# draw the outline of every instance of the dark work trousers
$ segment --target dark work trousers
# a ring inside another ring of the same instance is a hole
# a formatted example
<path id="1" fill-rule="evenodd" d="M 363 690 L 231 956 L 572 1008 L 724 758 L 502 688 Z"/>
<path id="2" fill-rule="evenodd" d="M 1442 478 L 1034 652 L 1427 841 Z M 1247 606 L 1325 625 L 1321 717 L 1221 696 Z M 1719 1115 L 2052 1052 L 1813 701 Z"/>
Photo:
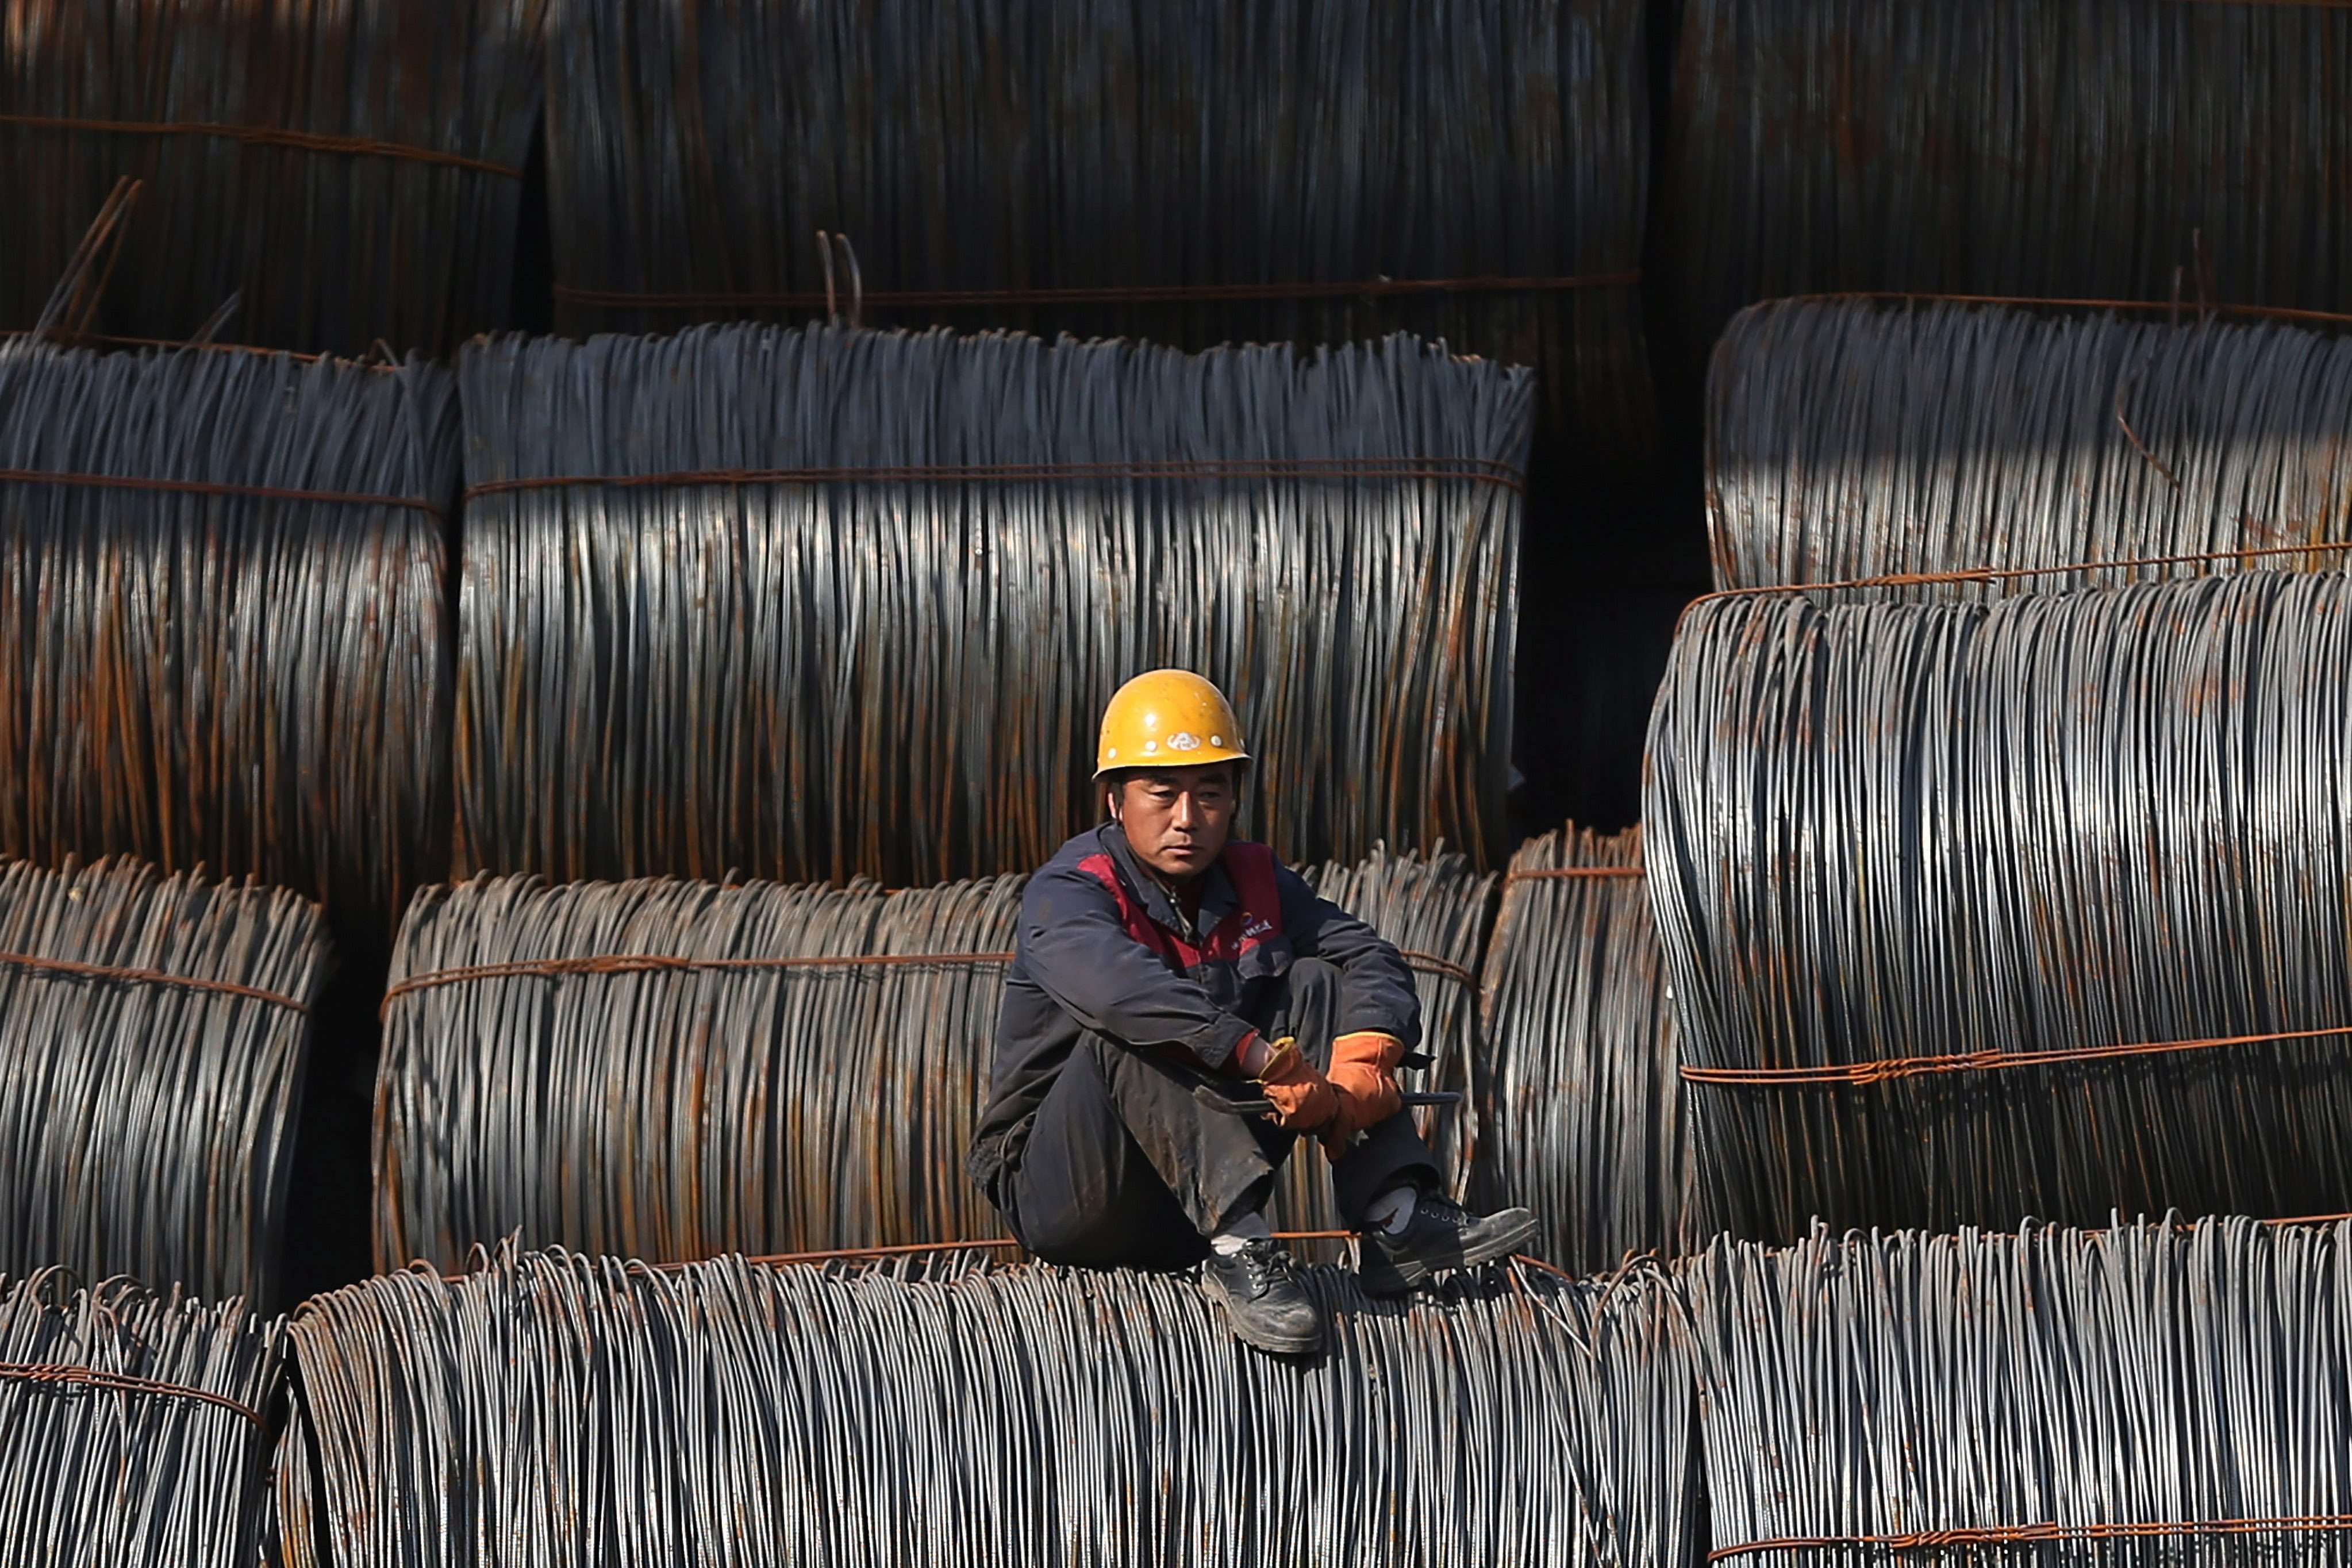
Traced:
<path id="1" fill-rule="evenodd" d="M 1004 1218 L 1024 1247 L 1048 1261 L 1092 1267 L 1182 1268 L 1206 1255 L 1206 1236 L 1229 1221 L 1264 1207 L 1276 1173 L 1301 1138 L 1261 1116 L 1239 1115 L 1201 1103 L 1192 1091 L 1204 1069 L 1173 1067 L 1117 1041 L 1089 1035 L 1057 1072 L 1003 1185 Z M 1402 1183 L 1435 1186 L 1438 1168 L 1406 1111 L 1368 1129 L 1359 1143 L 1330 1166 L 1339 1212 L 1352 1226 L 1360 1226 L 1368 1205 Z M 1328 1068 L 1345 983 L 1339 969 L 1316 959 L 1296 960 L 1263 1019 L 1250 1020 L 1268 1041 L 1290 1036 L 1318 1068 Z M 1220 1077 L 1219 1088 L 1254 1097 L 1255 1084 Z M 1303 1157 L 1323 1157 L 1312 1144 Z"/>

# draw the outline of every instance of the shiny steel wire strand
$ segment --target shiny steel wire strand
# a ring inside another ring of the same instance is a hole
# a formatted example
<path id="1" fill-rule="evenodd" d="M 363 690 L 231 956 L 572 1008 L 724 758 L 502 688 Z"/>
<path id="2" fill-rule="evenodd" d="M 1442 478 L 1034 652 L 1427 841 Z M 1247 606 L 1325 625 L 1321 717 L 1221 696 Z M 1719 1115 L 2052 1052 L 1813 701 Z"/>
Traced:
<path id="1" fill-rule="evenodd" d="M 1519 505 L 1508 475 L 1527 450 L 1528 377 L 1402 337 L 1309 354 L 1249 347 L 1192 356 L 1128 343 L 736 326 L 661 339 L 504 340 L 470 347 L 462 361 L 470 485 L 754 470 L 830 476 L 753 481 L 564 484 L 482 491 L 467 505 L 457 721 L 459 855 L 467 868 L 569 879 L 663 874 L 836 881 L 865 874 L 898 885 L 1033 869 L 1099 810 L 1090 779 L 1100 706 L 1126 678 L 1161 664 L 1198 668 L 1235 700 L 1255 753 L 1244 826 L 1296 863 L 1452 843 L 1485 865 L 1501 858 Z"/>
<path id="2" fill-rule="evenodd" d="M 449 372 L 415 362 L 392 369 L 223 350 L 96 354 L 19 344 L 0 347 L 0 853 L 55 865 L 69 855 L 131 854 L 170 869 L 254 877 L 321 900 L 349 951 L 382 951 L 410 887 L 445 869 L 447 849 L 446 513 L 457 486 L 456 384 Z"/>
<path id="3" fill-rule="evenodd" d="M 2254 574 L 1975 605 L 1818 606 L 1775 596 L 1701 604 L 1685 621 L 1652 721 L 1644 817 L 1650 882 L 1691 1072 L 1799 1072 L 1817 1081 L 1694 1085 L 1702 1168 L 1727 1225 L 1763 1238 L 1800 1236 L 1816 1213 L 1833 1226 L 2011 1224 L 2025 1214 L 2086 1222 L 2109 1212 L 2334 1213 L 2352 1207 L 2352 1032 L 2114 1056 L 2105 1049 L 2352 1027 L 2352 580 L 2337 574 Z M 1986 1053 L 2070 1054 L 2047 1065 L 1979 1065 Z"/>
<path id="4" fill-rule="evenodd" d="M 1896 574 L 2033 567 L 2346 542 L 2352 524 L 2352 337 L 2261 321 L 2200 321 L 1945 305 L 1790 300 L 1754 307 L 1735 318 L 1717 350 L 1708 393 L 1708 518 L 1717 587 L 1848 580 Z M 1839 603 L 1864 597 L 1967 598 L 2099 585 L 2212 569 L 2188 565 L 2039 574 L 1997 582 L 1841 591 Z M 2342 552 L 2256 558 L 2252 567 L 2340 569 L 2348 557 Z"/>
<path id="5" fill-rule="evenodd" d="M 272 1302 L 288 1207 L 293 1128 L 311 1043 L 309 1007 L 324 985 L 331 957 L 317 907 L 280 889 L 163 875 L 132 861 L 105 861 L 51 873 L 17 861 L 0 865 L 0 1271 L 24 1275 L 49 1264 L 68 1265 L 88 1279 L 122 1274 L 204 1295 Z"/>
<path id="6" fill-rule="evenodd" d="M 1284 1563 L 1406 1564 L 1691 1563 L 1697 1544 L 1690 1381 L 1658 1279 L 1574 1284 L 1535 1269 L 1377 1305 L 1334 1270 L 1307 1277 L 1334 1320 L 1333 1350 L 1316 1363 L 1282 1362 L 1242 1349 L 1189 1278 L 964 1265 L 858 1269 L 757 1266 L 730 1258 L 666 1272 L 612 1259 L 505 1253 L 456 1281 L 418 1271 L 382 1278 L 312 1300 L 291 1324 L 306 1395 L 292 1447 L 316 1461 L 280 1463 L 289 1516 L 314 1519 L 338 1568 L 512 1562 L 895 1563 L 1219 1564 Z"/>

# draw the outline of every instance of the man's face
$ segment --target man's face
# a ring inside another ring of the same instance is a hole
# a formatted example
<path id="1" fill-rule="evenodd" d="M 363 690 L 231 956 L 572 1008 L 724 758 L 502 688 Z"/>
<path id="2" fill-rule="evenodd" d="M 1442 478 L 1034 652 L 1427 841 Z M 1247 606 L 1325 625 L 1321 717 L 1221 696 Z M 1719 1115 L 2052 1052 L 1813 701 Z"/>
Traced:
<path id="1" fill-rule="evenodd" d="M 1156 872 L 1171 881 L 1182 882 L 1205 872 L 1215 861 L 1228 840 L 1237 797 L 1234 767 L 1228 763 L 1142 772 L 1123 779 L 1114 798 L 1114 812 L 1134 853 Z"/>

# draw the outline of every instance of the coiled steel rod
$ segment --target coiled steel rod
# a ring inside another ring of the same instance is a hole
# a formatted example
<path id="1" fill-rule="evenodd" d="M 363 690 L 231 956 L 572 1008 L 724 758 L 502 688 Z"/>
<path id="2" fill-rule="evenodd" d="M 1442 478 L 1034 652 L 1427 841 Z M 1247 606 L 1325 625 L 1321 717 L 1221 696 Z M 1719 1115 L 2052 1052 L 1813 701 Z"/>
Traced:
<path id="1" fill-rule="evenodd" d="M 348 950 L 382 952 L 409 887 L 445 869 L 447 836 L 447 660 L 443 602 L 447 510 L 457 490 L 457 410 L 449 373 L 414 362 L 394 370 L 235 351 L 96 354 L 20 343 L 0 347 L 0 853 L 55 865 L 68 856 L 134 855 L 168 869 L 255 877 L 321 900 Z"/>
<path id="2" fill-rule="evenodd" d="M 152 1292 L 121 1279 L 79 1289 L 65 1270 L 48 1268 L 19 1279 L 0 1279 L 0 1540 L 11 1563 L 178 1568 L 246 1568 L 260 1560 L 272 1508 L 267 1465 L 285 1357 L 282 1322 L 257 1322 L 238 1300 L 208 1307 L 177 1293 Z"/>
<path id="3" fill-rule="evenodd" d="M 1483 991 L 1485 1063 L 1478 1124 L 1476 1188 L 1488 1205 L 1526 1205 L 1549 1222 L 1544 1256 L 1579 1273 L 1614 1268 L 1631 1252 L 1678 1253 L 1701 1231 L 1678 1067 L 1679 1043 L 1643 876 L 1639 829 L 1608 837 L 1571 826 L 1528 840 L 1513 857 L 1485 963 Z"/>
<path id="4" fill-rule="evenodd" d="M 2352 338 L 2263 321 L 2194 321 L 1932 304 L 1791 300 L 1756 307 L 1736 317 L 1717 351 L 1709 393 L 1708 512 L 1718 588 L 2162 558 L 2245 550 L 2278 551 L 2253 563 L 2270 569 L 2341 569 L 2352 556 L 2342 549 L 2297 557 L 2281 547 L 2352 540 Z M 1840 603 L 1867 596 L 1953 598 L 2116 584 L 2204 569 L 2199 563 L 1840 592 Z"/>
<path id="5" fill-rule="evenodd" d="M 308 1011 L 326 980 L 330 950 L 316 906 L 277 889 L 215 885 L 124 860 L 46 872 L 18 861 L 0 866 L 0 1271 L 23 1274 L 47 1264 L 66 1264 L 90 1279 L 121 1273 L 219 1299 L 272 1301 L 289 1194 L 292 1131 L 312 1034 Z"/>
<path id="6" fill-rule="evenodd" d="M 2352 1208 L 2352 874 L 2341 784 L 2352 769 L 2352 580 L 2338 574 L 2257 574 L 1971 605 L 1819 606 L 1779 596 L 1703 602 L 1685 618 L 1652 721 L 1645 820 L 1652 893 L 1678 1004 L 1704 1170 L 1726 1221 L 1743 1234 L 1788 1238 L 1817 1214 L 1833 1226 L 2010 1224 L 2024 1214 L 2082 1221 L 2108 1212 L 2331 1213 Z"/>
<path id="7" fill-rule="evenodd" d="M 955 8 L 910 0 L 770 6 L 667 0 L 656 5 L 558 8 L 549 83 L 549 163 L 559 322 L 569 332 L 675 330 L 696 321 L 844 315 L 887 326 L 951 325 L 1138 338 L 1197 349 L 1234 342 L 1339 343 L 1408 330 L 1489 358 L 1538 366 L 1552 431 L 1596 457 L 1621 460 L 1651 441 L 1653 418 L 1638 289 L 1650 159 L 1645 7 L 1636 0 L 1454 0 L 1370 8 L 1339 0 L 1204 0 Z M 854 270 L 828 231 L 854 245 Z"/>
<path id="8" fill-rule="evenodd" d="M 1249 829 L 1297 862 L 1452 843 L 1483 864 L 1501 856 L 1518 512 L 1515 471 L 1527 446 L 1528 377 L 1401 338 L 1301 357 L 1281 348 L 1186 355 L 1134 345 L 738 326 L 649 340 L 501 341 L 468 350 L 462 363 L 470 456 L 457 729 L 460 854 L 467 868 L 576 879 L 663 874 L 915 883 L 1032 869 L 1100 811 L 1089 777 L 1100 704 L 1125 678 L 1161 664 L 1198 668 L 1223 685 L 1250 725 Z"/>
<path id="9" fill-rule="evenodd" d="M 1690 1385 L 1660 1281 L 1575 1284 L 1539 1271 L 1465 1281 L 1404 1303 L 1372 1303 L 1335 1270 L 1307 1277 L 1336 1323 L 1332 1352 L 1303 1366 L 1243 1350 L 1192 1281 L 1181 1277 L 974 1266 L 768 1267 L 728 1258 L 668 1272 L 608 1258 L 505 1253 L 458 1280 L 411 1271 L 315 1298 L 290 1326 L 306 1395 L 290 1447 L 316 1458 L 280 1463 L 289 1516 L 320 1521 L 337 1568 L 619 1561 L 1184 1564 L 1689 1563 L 1698 1539 Z"/>

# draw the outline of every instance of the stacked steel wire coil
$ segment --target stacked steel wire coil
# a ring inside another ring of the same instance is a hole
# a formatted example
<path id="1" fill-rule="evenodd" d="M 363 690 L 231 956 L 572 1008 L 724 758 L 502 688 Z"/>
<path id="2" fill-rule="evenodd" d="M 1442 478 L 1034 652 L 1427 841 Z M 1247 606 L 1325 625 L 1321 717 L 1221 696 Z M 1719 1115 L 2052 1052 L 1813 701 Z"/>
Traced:
<path id="1" fill-rule="evenodd" d="M 1669 106 L 1662 254 L 1672 258 L 1671 288 L 1702 347 L 1737 309 L 1763 298 L 1822 290 L 1882 289 L 2146 301 L 2205 300 L 2337 311 L 2352 309 L 2352 10 L 2313 4 L 2180 4 L 2176 0 L 1980 0 L 1964 5 L 1888 6 L 1876 0 L 1687 0 Z"/>
<path id="2" fill-rule="evenodd" d="M 1475 1190 L 1487 1205 L 1526 1205 L 1549 1225 L 1544 1255 L 1559 1266 L 1581 1272 L 1612 1268 L 1630 1252 L 1680 1250 L 1698 1228 L 1677 1064 L 1678 1039 L 1643 878 L 1639 829 L 1607 837 L 1571 826 L 1528 840 L 1513 858 L 1486 960 L 1483 985 L 1485 1058 L 1477 1131 Z"/>
<path id="3" fill-rule="evenodd" d="M 316 1458 L 280 1465 L 289 1517 L 311 1520 L 338 1568 L 502 1561 L 526 1542 L 541 1560 L 666 1561 L 692 1542 L 698 1561 L 1255 1563 L 1689 1563 L 1696 1539 L 1689 1370 L 1676 1350 L 1663 1286 L 1636 1279 L 1608 1289 L 1532 1272 L 1380 1305 L 1330 1270 L 1307 1277 L 1334 1321 L 1334 1349 L 1306 1365 L 1244 1351 L 1193 1283 L 1180 1277 L 949 1265 L 849 1272 L 720 1259 L 668 1272 L 608 1258 L 508 1254 L 454 1281 L 419 1271 L 383 1278 L 312 1300 L 290 1326 L 306 1396 L 294 1447 Z M 330 1560 L 293 1532 L 295 1565 Z"/>
<path id="4" fill-rule="evenodd" d="M 2352 1231 L 2346 1224 L 2271 1226 L 2242 1218 L 2076 1231 L 2034 1226 L 2016 1235 L 1816 1237 L 1783 1252 L 1723 1241 L 1683 1269 L 1698 1344 L 1714 1560 L 1764 1568 L 1882 1563 L 1895 1555 L 1940 1550 L 1961 1560 L 2232 1563 L 2340 1561 L 2352 1527 Z"/>
<path id="5" fill-rule="evenodd" d="M 213 0 L 16 0 L 0 52 L 0 191 L 8 192 L 9 243 L 0 246 L 0 327 L 28 328 L 119 175 L 144 182 L 95 323 L 106 332 L 178 341 L 214 322 L 230 338 L 278 348 L 359 354 L 381 340 L 403 349 L 450 350 L 467 334 L 509 323 L 524 164 L 541 114 L 546 0 L 449 0 L 425 7 L 387 0 L 230 6 Z"/>
<path id="6" fill-rule="evenodd" d="M 961 1165 L 987 1085 L 1003 963 L 1013 945 L 1023 879 L 1008 877 L 892 893 L 864 880 L 845 888 L 645 881 L 551 887 L 534 878 L 487 879 L 419 894 L 395 952 L 376 1100 L 377 1262 L 387 1268 L 420 1257 L 446 1268 L 507 1235 L 664 1260 L 995 1236 L 1001 1227 Z"/>
<path id="7" fill-rule="evenodd" d="M 1449 1192 L 1459 1198 L 1467 1186 L 1469 1158 L 1476 1142 L 1477 1087 L 1481 1056 L 1475 993 L 1476 971 L 1492 906 L 1495 877 L 1474 873 L 1460 854 L 1392 856 L 1378 850 L 1360 865 L 1328 864 L 1304 873 L 1319 895 L 1373 926 L 1412 966 L 1422 1009 L 1421 1052 L 1431 1058 L 1428 1068 L 1402 1074 L 1405 1087 L 1462 1093 L 1461 1106 L 1420 1113 L 1423 1135 L 1437 1156 Z M 1291 1230 L 1329 1230 L 1340 1226 L 1324 1162 L 1310 1141 L 1300 1141 L 1286 1168 L 1276 1204 L 1276 1225 Z"/>
<path id="8" fill-rule="evenodd" d="M 307 1015 L 325 979 L 329 951 L 317 908 L 280 889 L 215 885 L 123 861 L 47 872 L 17 861 L 0 868 L 0 1271 L 21 1273 L 59 1263 L 91 1279 L 124 1273 L 159 1285 L 178 1283 L 208 1299 L 272 1300 L 289 1195 L 290 1146 L 311 1031 Z"/>
<path id="9" fill-rule="evenodd" d="M 2120 1211 L 2305 1215 L 2352 1209 L 2352 879 L 2344 784 L 2352 768 L 2352 580 L 2338 574 L 2252 574 L 1967 605 L 1820 606 L 1778 595 L 1705 601 L 1687 616 L 1653 721 L 1645 823 L 1651 886 L 1678 1005 L 1703 1164 L 1725 1218 L 1746 1235 L 1799 1235 L 1816 1213 L 1834 1226 L 2008 1224 L 2025 1215 L 2081 1221 Z"/>
<path id="10" fill-rule="evenodd" d="M 1708 514 L 1718 587 L 1845 581 L 1892 574 L 2014 570 L 2346 542 L 2352 531 L 2352 339 L 2273 323 L 2153 321 L 1979 307 L 1793 300 L 1757 306 L 1735 319 L 1717 351 L 1709 395 Z M 1985 582 L 1868 590 L 1872 595 L 1957 596 L 2021 590 L 2050 591 L 2199 569 L 2187 564 L 2076 573 L 2042 572 Z M 2345 551 L 2255 557 L 2270 566 L 2341 567 Z"/>
<path id="11" fill-rule="evenodd" d="M 1308 0 L 967 8 L 950 16 L 918 0 L 827 0 L 787 8 L 668 0 L 656 6 L 563 6 L 552 29 L 548 156 L 560 324 L 569 331 L 656 331 L 762 312 L 805 320 L 862 300 L 866 319 L 888 326 L 950 322 L 1205 346 L 1232 342 L 1345 342 L 1406 329 L 1503 362 L 1532 364 L 1589 450 L 1615 458 L 1649 442 L 1651 416 L 1638 289 L 1649 158 L 1644 7 L 1635 0 L 1452 0 L 1400 8 Z"/>
<path id="12" fill-rule="evenodd" d="M 0 350 L 0 852 L 55 865 L 69 855 L 132 854 L 168 868 L 252 876 L 321 900 L 340 932 L 381 944 L 410 885 L 446 865 L 447 765 L 444 520 L 457 483 L 453 377 L 419 363 L 391 370 L 226 350 L 98 355 L 22 344 Z"/>
<path id="13" fill-rule="evenodd" d="M 1202 669 L 1235 700 L 1255 754 L 1246 822 L 1292 860 L 1362 858 L 1376 841 L 1499 858 L 1506 784 L 1518 508 L 1514 470 L 1527 447 L 1528 378 L 1402 338 L 1301 357 L 1284 348 L 1184 354 L 1132 345 L 737 326 L 659 340 L 499 341 L 464 357 L 469 491 L 457 725 L 460 851 L 467 868 L 577 878 L 666 874 L 911 883 L 1031 869 L 1097 811 L 1089 778 L 1100 705 L 1123 679 L 1160 664 Z"/>
<path id="14" fill-rule="evenodd" d="M 272 1408 L 283 1378 L 283 1325 L 258 1323 L 239 1301 L 210 1306 L 118 1280 L 79 1289 L 62 1270 L 46 1269 L 18 1280 L 0 1279 L 0 1542 L 13 1563 L 171 1564 L 175 1568 L 246 1568 L 260 1560 L 272 1504 L 267 1474 Z"/>

